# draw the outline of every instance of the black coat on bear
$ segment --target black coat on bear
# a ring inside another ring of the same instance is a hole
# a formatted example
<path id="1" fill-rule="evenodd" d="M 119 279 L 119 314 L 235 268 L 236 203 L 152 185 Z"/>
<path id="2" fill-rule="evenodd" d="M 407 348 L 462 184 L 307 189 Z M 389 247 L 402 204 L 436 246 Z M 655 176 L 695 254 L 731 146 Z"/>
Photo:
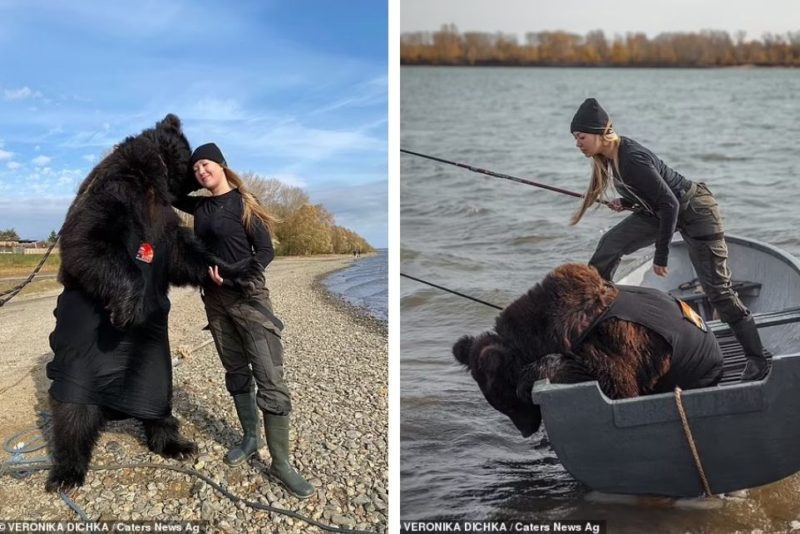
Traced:
<path id="1" fill-rule="evenodd" d="M 541 411 L 531 400 L 532 386 L 536 380 L 547 378 L 556 383 L 574 383 L 597 380 L 601 390 L 612 399 L 632 397 L 669 390 L 676 385 L 686 389 L 717 384 L 721 374 L 722 355 L 712 333 L 704 332 L 684 318 L 676 300 L 653 290 L 625 289 L 650 295 L 646 300 L 636 300 L 633 305 L 615 309 L 614 305 L 621 293 L 620 287 L 602 279 L 594 267 L 581 264 L 565 264 L 550 272 L 542 281 L 506 307 L 496 319 L 495 332 L 486 332 L 476 337 L 464 336 L 455 343 L 452 350 L 456 360 L 468 368 L 489 403 L 510 418 L 523 436 L 531 436 L 541 425 Z M 665 316 L 664 328 L 657 324 L 659 316 Z M 680 336 L 668 331 L 670 326 L 680 330 Z M 647 311 L 646 306 L 659 308 Z"/>
<path id="2" fill-rule="evenodd" d="M 190 146 L 181 130 L 180 120 L 170 113 L 153 128 L 126 139 L 95 167 L 83 183 L 62 227 L 60 246 L 62 261 L 58 277 L 65 287 L 56 307 L 56 326 L 49 339 L 55 356 L 47 367 L 47 374 L 53 381 L 50 392 L 58 402 L 99 405 L 139 419 L 153 419 L 169 415 L 171 396 L 171 362 L 167 329 L 167 317 L 170 305 L 167 295 L 170 285 L 203 285 L 209 281 L 208 266 L 221 263 L 206 252 L 189 228 L 182 227 L 170 203 L 197 187 L 189 170 Z M 240 276 L 230 266 L 221 265 L 225 277 Z"/>

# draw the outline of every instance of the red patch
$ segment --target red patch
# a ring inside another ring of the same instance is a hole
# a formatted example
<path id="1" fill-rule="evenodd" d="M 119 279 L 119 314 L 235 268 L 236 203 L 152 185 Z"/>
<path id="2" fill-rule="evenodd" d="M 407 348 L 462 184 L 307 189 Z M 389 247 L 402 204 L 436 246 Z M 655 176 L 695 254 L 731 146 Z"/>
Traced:
<path id="1" fill-rule="evenodd" d="M 154 255 L 154 250 L 151 244 L 143 242 L 138 249 L 136 259 L 142 261 L 146 263 L 151 263 L 153 259 Z"/>

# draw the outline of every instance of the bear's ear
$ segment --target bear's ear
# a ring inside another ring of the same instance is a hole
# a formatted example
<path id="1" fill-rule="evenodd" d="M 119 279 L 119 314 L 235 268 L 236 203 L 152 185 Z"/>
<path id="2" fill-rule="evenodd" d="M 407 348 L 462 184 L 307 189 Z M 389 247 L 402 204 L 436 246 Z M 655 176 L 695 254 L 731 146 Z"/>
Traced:
<path id="1" fill-rule="evenodd" d="M 158 129 L 171 130 L 177 133 L 181 133 L 181 120 L 175 115 L 171 113 L 166 115 L 164 119 L 157 124 Z"/>
<path id="2" fill-rule="evenodd" d="M 452 351 L 457 361 L 466 366 L 469 366 L 469 357 L 474 341 L 474 337 L 466 335 L 460 338 L 452 347 Z"/>

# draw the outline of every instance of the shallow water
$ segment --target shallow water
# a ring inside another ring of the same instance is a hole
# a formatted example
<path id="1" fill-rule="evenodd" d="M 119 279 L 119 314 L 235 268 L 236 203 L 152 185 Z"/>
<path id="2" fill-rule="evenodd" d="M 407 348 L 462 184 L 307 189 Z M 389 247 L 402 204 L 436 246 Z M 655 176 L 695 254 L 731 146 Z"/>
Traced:
<path id="1" fill-rule="evenodd" d="M 363 309 L 375 317 L 385 322 L 388 321 L 388 276 L 387 249 L 379 249 L 375 256 L 361 256 L 349 267 L 334 273 L 324 279 L 324 284 L 328 290 L 340 296 L 353 305 Z"/>
<path id="2" fill-rule="evenodd" d="M 719 200 L 727 232 L 766 241 L 800 257 L 798 159 L 800 71 L 787 69 L 654 70 L 620 69 L 454 68 L 406 67 L 401 69 L 401 147 L 583 192 L 588 180 L 588 161 L 575 149 L 568 122 L 584 97 L 595 96 L 612 115 L 619 133 L 636 138 L 689 179 L 706 182 Z M 405 519 L 457 518 L 462 519 L 608 519 L 610 532 L 727 532 L 760 528 L 767 532 L 787 531 L 800 513 L 800 476 L 751 491 L 745 499 L 727 499 L 714 511 L 666 507 L 662 503 L 604 504 L 586 499 L 589 490 L 563 470 L 542 431 L 525 440 L 505 417 L 487 404 L 474 381 L 455 362 L 449 349 L 458 337 L 487 330 L 494 324 L 495 310 L 402 278 L 401 287 L 401 516 Z M 589 212 L 577 227 L 567 223 L 578 202 L 566 196 L 492 178 L 407 155 L 401 155 L 401 271 L 502 306 L 512 300 L 562 262 L 588 260 L 600 236 L 623 217 L 606 209 Z"/>

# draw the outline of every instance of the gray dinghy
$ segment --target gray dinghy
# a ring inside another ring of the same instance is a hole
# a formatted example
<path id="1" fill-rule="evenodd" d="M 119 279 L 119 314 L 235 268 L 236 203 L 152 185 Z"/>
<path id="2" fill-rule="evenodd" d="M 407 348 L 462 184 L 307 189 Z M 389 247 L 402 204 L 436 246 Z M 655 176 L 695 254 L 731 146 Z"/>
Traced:
<path id="1" fill-rule="evenodd" d="M 603 394 L 596 381 L 577 384 L 553 384 L 544 379 L 533 386 L 533 401 L 541 407 L 543 421 L 552 445 L 562 464 L 573 476 L 594 490 L 610 493 L 688 497 L 703 495 L 708 487 L 714 495 L 775 482 L 800 470 L 800 262 L 786 252 L 754 240 L 726 235 L 729 252 L 729 264 L 738 294 L 752 311 L 772 367 L 765 381 L 744 383 L 738 382 L 745 363 L 742 350 L 725 324 L 712 319 L 713 310 L 699 287 L 684 243 L 680 239 L 671 243 L 669 275 L 663 279 L 654 275 L 649 259 L 636 266 L 617 283 L 660 288 L 688 302 L 702 315 L 717 336 L 724 353 L 724 376 L 719 386 L 681 392 L 681 400 L 699 462 L 695 461 L 673 392 L 612 401 Z"/>

